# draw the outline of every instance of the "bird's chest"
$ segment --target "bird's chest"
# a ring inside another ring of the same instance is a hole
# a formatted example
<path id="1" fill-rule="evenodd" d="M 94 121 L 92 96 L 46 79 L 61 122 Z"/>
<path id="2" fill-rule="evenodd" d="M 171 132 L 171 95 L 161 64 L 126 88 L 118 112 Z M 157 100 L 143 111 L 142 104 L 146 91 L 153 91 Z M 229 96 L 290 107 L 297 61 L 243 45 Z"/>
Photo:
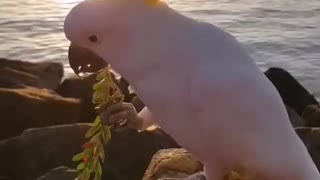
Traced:
<path id="1" fill-rule="evenodd" d="M 155 119 L 161 123 L 167 123 L 167 121 L 172 121 L 172 119 L 182 119 L 187 116 L 188 111 L 187 110 L 190 104 L 190 87 L 191 83 L 186 78 L 182 76 L 169 73 L 165 73 L 163 74 L 146 78 L 143 82 L 138 85 L 136 92 L 141 99 L 151 111 Z"/>

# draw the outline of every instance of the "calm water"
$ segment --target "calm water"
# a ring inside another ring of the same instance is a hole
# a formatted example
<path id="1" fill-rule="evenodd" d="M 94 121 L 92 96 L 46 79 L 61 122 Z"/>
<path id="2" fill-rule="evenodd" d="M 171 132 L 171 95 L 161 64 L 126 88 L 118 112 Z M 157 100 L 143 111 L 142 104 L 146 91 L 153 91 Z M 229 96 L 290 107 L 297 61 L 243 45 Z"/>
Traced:
<path id="1" fill-rule="evenodd" d="M 284 67 L 300 80 L 300 82 L 320 99 L 320 0 L 169 0 L 170 5 L 183 13 L 194 18 L 216 24 L 226 29 L 238 37 L 240 41 L 244 43 L 262 69 L 272 66 Z M 0 56 L 10 58 L 26 60 L 35 62 L 44 61 L 54 61 L 64 63 L 67 76 L 72 73 L 67 63 L 67 50 L 69 43 L 64 36 L 63 31 L 63 21 L 70 8 L 74 6 L 80 0 L 0 0 Z"/>

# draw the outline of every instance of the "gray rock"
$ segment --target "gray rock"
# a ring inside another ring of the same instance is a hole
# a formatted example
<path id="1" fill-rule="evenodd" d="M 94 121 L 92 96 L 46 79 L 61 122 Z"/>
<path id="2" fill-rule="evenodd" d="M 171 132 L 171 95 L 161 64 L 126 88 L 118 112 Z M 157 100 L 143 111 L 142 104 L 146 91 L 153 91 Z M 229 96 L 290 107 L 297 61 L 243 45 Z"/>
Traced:
<path id="1" fill-rule="evenodd" d="M 85 133 L 91 125 L 89 124 L 82 124 L 64 125 L 42 128 L 30 129 L 23 132 L 21 136 L 8 139 L 0 142 L 0 158 L 4 163 L 0 163 L 0 177 L 7 177 L 16 180 L 33 180 L 43 175 L 54 168 L 62 166 L 66 166 L 75 169 L 78 163 L 72 162 L 72 157 L 82 151 L 82 144 L 86 141 L 84 137 Z M 111 132 L 111 141 L 105 147 L 106 158 L 103 167 L 103 180 L 141 180 L 150 162 L 152 157 L 158 150 L 167 148 L 178 147 L 178 145 L 165 133 L 160 128 L 153 131 L 147 131 L 139 132 L 133 129 L 125 128 L 127 129 L 115 130 Z"/>
<path id="2" fill-rule="evenodd" d="M 87 124 L 78 124 L 74 125 L 63 125 L 43 128 L 29 129 L 24 132 L 19 136 L 2 141 L 0 141 L 0 158 L 4 163 L 0 163 L 0 176 L 7 177 L 16 180 L 31 180 L 43 175 L 54 168 L 62 166 L 73 167 L 77 166 L 72 160 L 72 156 L 78 153 L 82 150 L 81 145 L 85 142 L 84 135 L 87 130 L 90 126 Z"/>
<path id="3" fill-rule="evenodd" d="M 78 119 L 80 114 L 80 101 L 76 99 L 68 98 L 64 98 L 60 96 L 49 90 L 27 87 L 29 88 L 18 89 L 14 89 L 0 88 L 0 112 L 1 116 L 0 127 L 0 140 L 3 139 L 15 136 L 17 136 L 25 130 L 31 128 L 42 127 L 56 125 L 75 123 Z"/>
<path id="4" fill-rule="evenodd" d="M 320 127 L 320 105 L 309 105 L 311 106 L 307 106 L 304 111 L 302 117 L 303 115 L 303 117 L 305 121 L 306 126 L 313 127 Z"/>
<path id="5" fill-rule="evenodd" d="M 64 74 L 63 64 L 59 63 L 51 62 L 46 62 L 34 63 L 23 61 L 10 59 L 0 58 L 0 87 L 5 88 L 19 88 L 26 86 L 30 86 L 34 87 L 47 89 L 54 90 L 58 87 Z"/>
<path id="6" fill-rule="evenodd" d="M 294 109 L 300 116 L 304 110 L 308 105 L 319 104 L 313 95 L 307 90 L 287 71 L 281 68 L 274 67 L 270 67 L 265 73 L 265 74 L 277 89 L 284 103 L 285 104 L 290 107 Z"/>

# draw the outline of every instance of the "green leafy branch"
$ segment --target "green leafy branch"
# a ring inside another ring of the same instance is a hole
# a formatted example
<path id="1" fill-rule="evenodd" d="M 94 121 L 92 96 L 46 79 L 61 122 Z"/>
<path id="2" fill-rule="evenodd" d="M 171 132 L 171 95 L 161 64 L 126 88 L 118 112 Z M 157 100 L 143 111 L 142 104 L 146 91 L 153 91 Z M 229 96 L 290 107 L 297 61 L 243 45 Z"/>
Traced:
<path id="1" fill-rule="evenodd" d="M 124 96 L 115 83 L 114 83 L 109 69 L 106 68 L 98 74 L 96 78 L 98 82 L 93 85 L 94 91 L 92 101 L 96 105 L 95 109 L 99 114 L 94 121 L 92 126 L 86 133 L 84 138 L 91 139 L 82 145 L 83 150 L 84 151 L 72 157 L 72 161 L 83 161 L 77 166 L 77 170 L 80 171 L 78 178 L 78 180 L 89 180 L 94 173 L 94 180 L 100 180 L 102 176 L 102 163 L 104 163 L 105 156 L 104 149 L 104 144 L 107 144 L 111 138 L 111 134 L 110 129 L 113 127 L 104 125 L 103 126 L 100 115 L 103 110 L 110 105 L 119 102 L 123 102 Z"/>

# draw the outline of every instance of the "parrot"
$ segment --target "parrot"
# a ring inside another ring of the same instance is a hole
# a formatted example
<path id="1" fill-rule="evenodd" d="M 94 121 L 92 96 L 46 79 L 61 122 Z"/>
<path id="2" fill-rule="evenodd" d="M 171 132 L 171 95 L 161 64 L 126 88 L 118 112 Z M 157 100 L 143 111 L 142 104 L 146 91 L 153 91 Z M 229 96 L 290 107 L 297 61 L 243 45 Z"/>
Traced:
<path id="1" fill-rule="evenodd" d="M 146 107 L 141 112 L 146 116 L 143 127 L 154 121 L 180 145 L 188 151 L 204 165 L 204 173 L 207 180 L 221 180 L 224 174 L 242 164 L 247 164 L 262 180 L 320 180 L 320 174 L 306 147 L 296 133 L 290 122 L 285 106 L 278 92 L 272 83 L 268 80 L 247 50 L 236 37 L 226 30 L 210 23 L 198 20 L 188 16 L 171 7 L 168 3 L 162 0 L 84 0 L 73 7 L 66 16 L 64 22 L 64 33 L 67 39 L 73 43 L 90 50 L 109 63 L 114 70 L 126 79 L 137 95 L 144 103 Z"/>

